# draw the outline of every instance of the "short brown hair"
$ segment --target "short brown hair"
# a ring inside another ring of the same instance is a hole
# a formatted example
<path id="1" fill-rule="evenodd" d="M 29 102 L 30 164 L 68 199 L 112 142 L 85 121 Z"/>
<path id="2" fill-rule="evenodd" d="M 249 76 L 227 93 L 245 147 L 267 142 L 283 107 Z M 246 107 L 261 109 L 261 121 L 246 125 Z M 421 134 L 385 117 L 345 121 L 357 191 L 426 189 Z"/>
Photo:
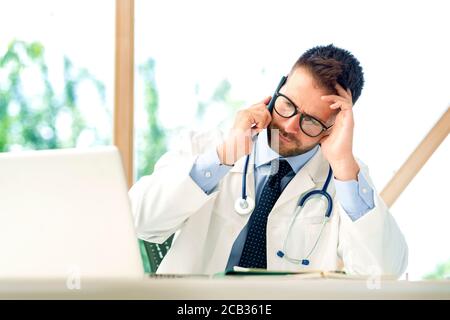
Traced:
<path id="1" fill-rule="evenodd" d="M 308 50 L 300 56 L 292 68 L 293 70 L 299 67 L 303 67 L 308 70 L 320 86 L 336 94 L 335 84 L 339 83 L 346 91 L 347 87 L 351 90 L 353 103 L 355 103 L 361 94 L 364 83 L 364 77 L 362 68 L 359 62 L 349 51 L 336 47 L 332 44 L 325 46 L 317 46 Z"/>

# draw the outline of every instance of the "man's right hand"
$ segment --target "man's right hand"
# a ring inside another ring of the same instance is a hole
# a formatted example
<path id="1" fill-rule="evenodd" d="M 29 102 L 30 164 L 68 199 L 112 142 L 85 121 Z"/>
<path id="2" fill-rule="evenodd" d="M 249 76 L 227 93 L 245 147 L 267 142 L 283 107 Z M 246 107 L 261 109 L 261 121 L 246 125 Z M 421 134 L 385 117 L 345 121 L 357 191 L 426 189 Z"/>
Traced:
<path id="1" fill-rule="evenodd" d="M 267 108 L 267 107 L 271 99 L 270 95 L 260 102 L 246 109 L 238 111 L 236 115 L 233 127 L 224 142 L 217 147 L 217 151 L 221 164 L 232 165 L 243 156 L 250 154 L 253 146 L 252 137 L 268 127 L 273 118 Z"/>

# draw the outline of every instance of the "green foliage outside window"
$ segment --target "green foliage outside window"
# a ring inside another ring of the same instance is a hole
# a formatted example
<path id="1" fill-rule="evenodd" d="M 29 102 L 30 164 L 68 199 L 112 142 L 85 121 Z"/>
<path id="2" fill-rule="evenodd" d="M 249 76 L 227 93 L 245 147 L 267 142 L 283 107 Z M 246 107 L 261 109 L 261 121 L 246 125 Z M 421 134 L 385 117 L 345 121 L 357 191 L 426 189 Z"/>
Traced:
<path id="1" fill-rule="evenodd" d="M 448 262 L 441 263 L 437 265 L 434 271 L 430 273 L 425 275 L 423 278 L 428 280 L 437 279 L 450 279 L 450 260 L 446 261 Z"/>
<path id="2" fill-rule="evenodd" d="M 64 84 L 62 92 L 57 92 L 49 77 L 49 69 L 44 57 L 44 46 L 38 42 L 28 43 L 16 40 L 10 43 L 6 52 L 0 56 L 0 151 L 11 151 L 16 145 L 23 149 L 47 149 L 75 147 L 78 139 L 83 130 L 91 130 L 95 135 L 96 144 L 109 144 L 111 139 L 100 136 L 95 127 L 88 128 L 85 118 L 77 106 L 77 90 L 82 83 L 87 82 L 94 86 L 100 98 L 104 103 L 104 85 L 93 77 L 87 70 L 75 67 L 69 58 L 65 57 L 63 70 Z M 57 123 L 60 116 L 70 119 L 70 134 L 63 138 L 60 134 Z M 27 77 L 31 77 L 28 82 L 32 81 L 34 87 L 40 88 L 39 92 L 29 95 L 25 90 Z M 105 114 L 111 118 L 111 116 L 105 107 Z"/>

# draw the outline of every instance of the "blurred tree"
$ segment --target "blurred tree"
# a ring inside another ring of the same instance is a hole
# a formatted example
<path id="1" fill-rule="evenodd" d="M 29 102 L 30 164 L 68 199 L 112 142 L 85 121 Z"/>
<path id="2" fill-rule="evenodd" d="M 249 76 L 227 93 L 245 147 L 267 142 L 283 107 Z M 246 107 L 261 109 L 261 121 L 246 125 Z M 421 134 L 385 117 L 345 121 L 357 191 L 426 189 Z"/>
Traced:
<path id="1" fill-rule="evenodd" d="M 96 142 L 100 144 L 106 144 L 110 142 L 110 137 L 101 137 L 95 127 L 88 128 L 85 120 L 77 105 L 77 89 L 85 80 L 93 85 L 104 103 L 104 85 L 93 77 L 87 70 L 75 68 L 69 58 L 64 57 L 64 86 L 62 94 L 57 94 L 54 85 L 50 82 L 48 66 L 44 58 L 44 46 L 38 42 L 27 43 L 22 41 L 14 40 L 9 45 L 5 54 L 0 57 L 0 151 L 9 151 L 14 148 L 27 149 L 49 149 L 71 147 L 75 147 L 82 131 L 88 129 L 94 132 Z M 69 128 L 58 126 L 58 121 L 65 120 L 64 124 L 70 126 Z M 62 136 L 60 132 L 61 128 L 70 133 Z M 106 107 L 104 112 L 111 118 Z"/>
<path id="2" fill-rule="evenodd" d="M 226 116 L 218 122 L 218 126 L 221 127 L 225 124 L 230 120 L 231 120 L 236 111 L 244 105 L 244 100 L 238 100 L 233 98 L 231 92 L 232 86 L 228 79 L 225 78 L 218 84 L 208 99 L 198 99 L 196 115 L 198 123 L 201 123 L 204 119 L 206 113 L 211 108 L 216 111 L 218 110 L 214 108 L 224 108 L 226 111 L 227 116 Z M 199 83 L 198 85 L 197 83 L 196 90 L 197 95 L 199 95 L 200 89 Z"/>
<path id="3" fill-rule="evenodd" d="M 170 130 L 162 126 L 159 117 L 159 99 L 155 75 L 155 59 L 149 58 L 145 63 L 139 66 L 139 71 L 143 81 L 144 95 L 144 105 L 146 120 L 146 127 L 142 130 L 138 130 L 137 135 L 137 165 L 137 180 L 141 177 L 152 173 L 154 166 L 157 161 L 167 150 L 168 139 L 185 129 L 189 129 L 189 124 Z M 216 87 L 209 98 L 205 99 L 198 99 L 196 113 L 196 122 L 203 122 L 207 109 L 224 108 L 231 115 L 240 107 L 243 105 L 243 101 L 231 98 L 231 84 L 227 79 L 223 79 Z M 195 89 L 198 95 L 200 88 L 198 83 Z M 228 119 L 224 119 L 218 123 L 220 125 Z"/>
<path id="4" fill-rule="evenodd" d="M 433 272 L 426 275 L 422 278 L 429 280 L 434 279 L 450 279 L 450 260 L 444 263 L 438 264 Z"/>
<path id="5" fill-rule="evenodd" d="M 138 141 L 141 141 L 137 146 L 138 157 L 137 176 L 138 180 L 141 176 L 151 174 L 157 160 L 167 151 L 166 140 L 166 135 L 165 131 L 160 124 L 158 112 L 159 104 L 159 100 L 155 77 L 155 62 L 153 58 L 149 58 L 146 62 L 139 67 L 140 74 L 143 80 L 144 96 L 144 105 L 146 117 L 146 127 L 143 131 L 138 131 Z"/>

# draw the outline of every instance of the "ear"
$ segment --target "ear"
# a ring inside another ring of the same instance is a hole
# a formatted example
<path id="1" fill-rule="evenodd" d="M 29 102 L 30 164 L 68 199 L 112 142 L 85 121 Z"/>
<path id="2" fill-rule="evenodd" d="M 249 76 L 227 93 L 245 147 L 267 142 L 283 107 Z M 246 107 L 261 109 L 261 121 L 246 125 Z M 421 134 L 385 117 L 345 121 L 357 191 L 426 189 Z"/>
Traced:
<path id="1" fill-rule="evenodd" d="M 331 114 L 328 120 L 325 124 L 327 127 L 335 123 L 337 115 L 339 114 L 340 110 L 341 109 L 334 109 Z"/>
<path id="2" fill-rule="evenodd" d="M 318 144 L 321 146 L 322 143 L 328 138 L 329 134 L 330 133 L 326 133 L 320 140 Z"/>

